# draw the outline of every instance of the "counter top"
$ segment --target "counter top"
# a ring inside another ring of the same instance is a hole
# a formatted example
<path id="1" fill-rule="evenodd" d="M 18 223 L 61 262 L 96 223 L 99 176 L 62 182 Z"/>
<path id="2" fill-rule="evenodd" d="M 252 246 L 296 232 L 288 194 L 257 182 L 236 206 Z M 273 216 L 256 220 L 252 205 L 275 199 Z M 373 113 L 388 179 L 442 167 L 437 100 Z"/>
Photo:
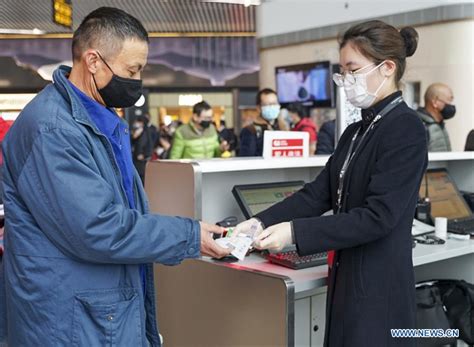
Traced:
<path id="1" fill-rule="evenodd" d="M 203 173 L 224 172 L 258 170 L 294 168 L 315 167 L 323 167 L 326 163 L 330 155 L 318 155 L 305 158 L 282 158 L 264 159 L 261 157 L 236 157 L 225 159 L 190 160 L 184 160 L 174 161 L 172 162 L 187 163 L 192 163 L 198 166 Z"/>
<path id="2" fill-rule="evenodd" d="M 427 245 L 419 244 L 415 247 L 414 252 L 413 263 L 415 267 L 418 266 L 464 255 L 474 253 L 474 239 L 471 238 L 470 240 L 464 241 L 454 239 L 450 239 L 443 245 Z"/>
<path id="3" fill-rule="evenodd" d="M 430 162 L 437 161 L 444 161 L 465 160 L 474 160 L 474 152 L 431 152 L 428 154 L 429 160 Z"/>
<path id="4" fill-rule="evenodd" d="M 327 284 L 327 265 L 320 266 L 298 270 L 294 270 L 271 263 L 259 255 L 252 253 L 242 261 L 231 263 L 226 263 L 206 258 L 202 258 L 206 261 L 209 261 L 219 265 L 225 266 L 245 271 L 257 271 L 289 278 L 293 282 L 296 296 L 302 296 L 303 293 L 310 292 Z M 450 239 L 443 245 L 422 245 L 418 244 L 413 250 L 413 262 L 415 267 L 418 266 L 464 255 L 474 253 L 474 239 L 462 241 Z"/>
<path id="5" fill-rule="evenodd" d="M 258 170 L 279 169 L 317 167 L 324 167 L 330 155 L 317 155 L 304 158 L 282 158 L 264 159 L 261 157 L 246 157 L 248 158 L 238 157 L 223 159 L 218 158 L 203 160 L 166 160 L 161 162 L 186 163 L 192 163 L 197 166 L 202 173 L 232 172 L 239 171 Z M 474 160 L 474 152 L 433 152 L 429 154 L 429 162 L 444 161 Z"/>

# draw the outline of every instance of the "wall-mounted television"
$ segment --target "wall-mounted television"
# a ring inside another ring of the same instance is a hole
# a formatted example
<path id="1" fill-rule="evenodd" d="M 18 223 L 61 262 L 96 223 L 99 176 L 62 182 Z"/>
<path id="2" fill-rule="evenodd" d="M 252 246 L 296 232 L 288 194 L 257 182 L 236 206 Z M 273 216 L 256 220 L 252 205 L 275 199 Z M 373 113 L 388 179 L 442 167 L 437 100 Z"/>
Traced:
<path id="1" fill-rule="evenodd" d="M 332 67 L 330 61 L 322 61 L 313 63 L 275 67 L 277 92 L 278 98 L 283 107 L 291 103 L 301 103 L 305 106 L 314 107 L 335 107 L 334 92 L 334 88 L 332 78 Z"/>

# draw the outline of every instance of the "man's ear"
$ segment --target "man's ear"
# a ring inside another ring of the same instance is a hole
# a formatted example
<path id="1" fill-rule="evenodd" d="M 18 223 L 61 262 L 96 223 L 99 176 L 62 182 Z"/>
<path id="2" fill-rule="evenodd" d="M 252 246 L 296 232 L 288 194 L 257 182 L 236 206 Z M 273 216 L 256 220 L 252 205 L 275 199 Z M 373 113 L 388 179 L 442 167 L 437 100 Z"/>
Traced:
<path id="1" fill-rule="evenodd" d="M 100 59 L 96 51 L 92 49 L 88 49 L 83 53 L 82 58 L 87 68 L 91 74 L 95 74 L 97 71 L 101 63 Z"/>

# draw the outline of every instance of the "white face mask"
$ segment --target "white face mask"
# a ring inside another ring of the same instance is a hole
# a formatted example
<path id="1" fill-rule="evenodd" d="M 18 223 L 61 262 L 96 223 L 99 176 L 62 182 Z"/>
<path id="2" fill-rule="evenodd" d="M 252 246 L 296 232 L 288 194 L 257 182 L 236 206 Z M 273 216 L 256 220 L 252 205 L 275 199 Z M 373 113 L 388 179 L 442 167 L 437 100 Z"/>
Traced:
<path id="1" fill-rule="evenodd" d="M 377 89 L 373 94 L 368 92 L 367 85 L 367 75 L 371 73 L 380 67 L 385 62 L 382 62 L 369 71 L 365 73 L 361 73 L 349 74 L 345 76 L 343 86 L 347 97 L 350 103 L 356 107 L 360 108 L 365 109 L 371 106 L 375 100 L 378 93 L 384 84 L 387 79 L 386 76 Z M 371 65 L 369 65 L 359 70 L 363 69 Z"/>

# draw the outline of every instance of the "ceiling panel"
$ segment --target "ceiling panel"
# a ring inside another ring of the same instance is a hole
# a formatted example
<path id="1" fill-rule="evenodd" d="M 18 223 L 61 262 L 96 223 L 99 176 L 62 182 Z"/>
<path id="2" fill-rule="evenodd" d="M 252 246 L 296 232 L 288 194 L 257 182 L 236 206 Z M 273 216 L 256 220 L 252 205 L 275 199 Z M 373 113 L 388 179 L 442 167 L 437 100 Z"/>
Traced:
<path id="1" fill-rule="evenodd" d="M 133 1 L 127 0 L 72 0 L 73 10 L 73 31 L 77 27 L 85 16 L 96 8 L 103 6 L 108 6 L 120 8 L 138 18 L 149 32 L 168 33 L 245 33 L 252 35 L 256 31 L 255 20 L 255 6 L 246 6 L 239 4 L 212 2 L 197 0 L 137 0 Z M 0 0 L 0 29 L 29 30 L 36 28 L 47 33 L 68 33 L 72 31 L 64 27 L 54 24 L 52 20 L 53 0 Z"/>

